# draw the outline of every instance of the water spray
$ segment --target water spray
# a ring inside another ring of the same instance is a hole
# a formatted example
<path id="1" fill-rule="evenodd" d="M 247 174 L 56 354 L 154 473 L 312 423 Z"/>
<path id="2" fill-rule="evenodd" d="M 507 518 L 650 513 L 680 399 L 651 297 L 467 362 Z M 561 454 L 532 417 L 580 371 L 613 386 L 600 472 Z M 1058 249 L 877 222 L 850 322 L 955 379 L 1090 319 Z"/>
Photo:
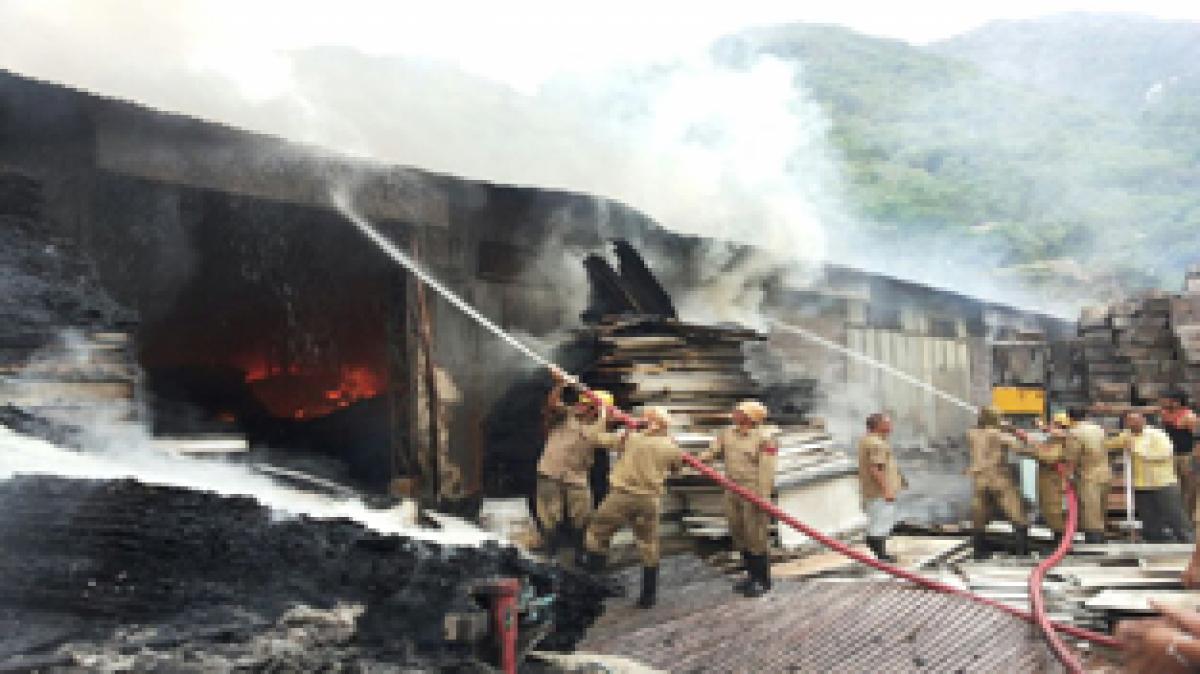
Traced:
<path id="1" fill-rule="evenodd" d="M 720 486 L 752 504 L 762 511 L 831 549 L 866 565 L 930 590 L 959 596 L 997 609 L 1052 630 L 1108 647 L 1120 648 L 1119 642 L 1113 637 L 1073 626 L 1049 621 L 1043 612 L 1037 614 L 1012 607 L 997 601 L 878 560 L 818 531 L 716 471 L 689 453 L 682 452 L 684 462 Z M 530 358 L 551 371 L 566 374 L 562 369 L 526 346 L 485 317 L 477 310 L 426 272 L 351 207 L 344 192 L 334 192 L 333 203 L 356 227 L 382 250 L 482 326 Z M 934 394 L 966 410 L 977 411 L 977 408 L 914 377 L 869 357 L 823 338 L 810 331 L 788 324 L 776 323 L 781 329 L 807 337 L 813 341 L 879 368 Z M 638 422 L 617 408 L 611 407 L 612 418 L 632 426 Z M 566 380 L 594 400 L 599 399 L 575 377 L 565 376 Z"/>
<path id="2" fill-rule="evenodd" d="M 978 407 L 935 387 L 930 383 L 916 377 L 885 363 L 823 337 L 813 331 L 788 323 L 772 320 L 771 325 L 780 330 L 800 336 L 819 345 L 861 362 L 893 376 L 960 408 L 975 414 L 979 412 Z"/>

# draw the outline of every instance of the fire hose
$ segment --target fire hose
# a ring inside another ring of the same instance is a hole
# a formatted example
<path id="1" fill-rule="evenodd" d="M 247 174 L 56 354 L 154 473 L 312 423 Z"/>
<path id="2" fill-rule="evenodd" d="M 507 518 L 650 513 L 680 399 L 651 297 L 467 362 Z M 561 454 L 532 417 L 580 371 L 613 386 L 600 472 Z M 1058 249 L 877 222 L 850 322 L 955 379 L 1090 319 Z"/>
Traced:
<path id="1" fill-rule="evenodd" d="M 1040 626 L 1063 664 L 1072 672 L 1080 671 L 1078 664 L 1058 639 L 1057 632 L 1111 648 L 1121 648 L 1120 643 L 1113 637 L 1073 626 L 1051 622 L 1045 614 L 1041 594 L 1041 579 L 1045 572 L 1062 558 L 1070 547 L 1077 516 L 1077 507 L 1074 489 L 1068 484 L 1065 490 L 1068 497 L 1069 531 L 1056 551 L 1030 575 L 1031 612 L 1011 607 L 989 598 L 919 575 L 864 554 L 816 530 L 722 475 L 686 451 L 682 455 L 683 461 L 725 489 L 732 492 L 773 517 L 828 548 L 868 566 L 932 591 L 963 597 L 980 604 L 992 607 Z M 401 264 L 487 330 L 508 343 L 526 356 L 562 376 L 564 381 L 576 387 L 596 405 L 606 410 L 611 418 L 632 428 L 638 427 L 639 421 L 614 406 L 605 404 L 590 388 L 514 338 L 432 277 L 349 206 L 348 197 L 340 191 L 332 195 L 333 202 L 362 232 L 394 260 Z"/>
<path id="2" fill-rule="evenodd" d="M 682 456 L 684 462 L 726 490 L 733 493 L 779 521 L 802 533 L 826 547 L 863 564 L 932 591 L 963 597 L 980 604 L 992 607 L 1037 625 L 1043 629 L 1056 653 L 1061 659 L 1063 652 L 1069 653 L 1058 639 L 1056 632 L 1061 632 L 1075 638 L 1113 648 L 1121 648 L 1120 643 L 1113 637 L 1070 625 L 1050 621 L 1045 615 L 1041 597 L 1041 576 L 1067 553 L 1071 538 L 1065 534 L 1057 552 L 1040 565 L 1041 573 L 1037 573 L 1037 604 L 1033 603 L 1034 576 L 1031 576 L 1031 613 L 915 573 L 879 560 L 820 532 L 716 471 L 693 455 L 684 452 Z M 1074 488 L 1067 484 L 1069 510 L 1069 529 L 1072 537 L 1076 526 L 1077 510 Z M 614 407 L 608 405 L 607 410 L 611 418 L 630 427 L 636 427 L 640 421 Z M 598 405 L 603 405 L 603 401 L 577 380 L 572 380 L 588 398 Z M 1064 666 L 1073 672 L 1071 661 L 1063 660 Z"/>
<path id="3" fill-rule="evenodd" d="M 1035 567 L 1029 578 L 1030 607 L 1036 623 L 1043 633 L 1048 643 L 1064 667 L 1072 674 L 1082 674 L 1083 668 L 1077 657 L 1062 641 L 1055 631 L 1055 627 L 1046 614 L 1042 583 L 1045 574 L 1062 560 L 1070 549 L 1076 530 L 1078 518 L 1078 508 L 1077 495 L 1069 477 L 1065 464 L 1057 463 L 1056 469 L 1062 482 L 1067 504 L 1067 515 L 1061 540 L 1053 553 Z"/>

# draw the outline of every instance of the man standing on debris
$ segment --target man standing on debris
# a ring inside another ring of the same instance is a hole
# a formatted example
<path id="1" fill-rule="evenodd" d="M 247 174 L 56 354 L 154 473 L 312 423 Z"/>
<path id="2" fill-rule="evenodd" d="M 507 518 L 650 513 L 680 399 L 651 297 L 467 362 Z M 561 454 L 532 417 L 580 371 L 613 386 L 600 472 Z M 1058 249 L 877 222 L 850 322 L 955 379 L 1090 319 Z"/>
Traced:
<path id="1" fill-rule="evenodd" d="M 1142 523 L 1142 536 L 1148 542 L 1189 542 L 1192 538 L 1192 532 L 1185 519 L 1177 476 L 1175 472 L 1173 447 L 1169 436 L 1161 429 L 1147 425 L 1144 415 L 1130 412 L 1125 419 L 1126 430 L 1122 436 L 1125 448 L 1130 452 L 1134 493 L 1135 510 Z"/>
<path id="2" fill-rule="evenodd" d="M 1065 517 L 1063 477 L 1058 470 L 1059 465 L 1065 464 L 1069 474 L 1074 473 L 1074 465 L 1078 463 L 1079 444 L 1075 437 L 1067 432 L 1072 423 L 1068 414 L 1059 412 L 1053 416 L 1049 440 L 1035 446 L 1035 456 L 1038 465 L 1036 485 L 1038 506 L 1044 521 L 1053 533 L 1056 545 L 1061 538 L 1065 528 Z"/>
<path id="3" fill-rule="evenodd" d="M 1176 474 L 1180 484 L 1181 498 L 1185 515 L 1198 524 L 1195 513 L 1197 492 L 1197 476 L 1194 462 L 1196 454 L 1200 449 L 1196 436 L 1197 418 L 1193 411 L 1187 407 L 1188 397 L 1183 392 L 1172 391 L 1160 400 L 1160 417 L 1163 428 L 1171 440 L 1173 449 Z"/>
<path id="4" fill-rule="evenodd" d="M 583 556 L 583 535 L 594 504 L 587 477 L 598 447 L 612 447 L 618 435 L 606 432 L 606 408 L 614 403 L 612 395 L 604 391 L 593 391 L 604 407 L 597 406 L 591 397 L 582 396 L 572 408 L 563 403 L 562 394 L 567 382 L 567 375 L 556 369 L 551 369 L 554 385 L 547 399 L 545 408 L 547 437 L 537 468 L 536 510 L 542 538 L 542 547 L 552 555 L 556 554 L 560 527 L 565 522 L 568 526 L 570 540 L 578 556 Z"/>
<path id="5" fill-rule="evenodd" d="M 700 460 L 709 463 L 716 459 L 723 459 L 727 476 L 733 481 L 765 500 L 771 499 L 775 483 L 778 449 L 775 428 L 764 425 L 769 410 L 759 401 L 749 400 L 739 403 L 731 413 L 732 425 L 718 433 L 708 450 L 700 455 Z M 734 548 L 740 552 L 747 571 L 747 578 L 735 585 L 735 590 L 749 597 L 759 597 L 771 589 L 769 549 L 770 516 L 736 494 L 726 491 L 724 504 Z"/>
<path id="6" fill-rule="evenodd" d="M 1105 441 L 1107 436 L 1103 427 L 1088 419 L 1084 409 L 1076 407 L 1069 410 L 1069 432 L 1078 444 L 1078 457 L 1076 466 L 1076 485 L 1080 516 L 1080 528 L 1084 533 L 1086 543 L 1104 543 L 1107 501 L 1112 478 L 1111 466 Z"/>
<path id="7" fill-rule="evenodd" d="M 898 492 L 906 486 L 888 440 L 893 427 L 890 417 L 882 413 L 873 413 L 866 418 L 867 433 L 858 444 L 858 471 L 862 503 L 868 519 L 866 539 L 868 546 L 879 560 L 894 563 L 898 560 L 887 552 L 886 543 L 897 521 L 896 500 Z"/>
<path id="8" fill-rule="evenodd" d="M 970 454 L 970 464 L 968 471 L 973 481 L 972 514 L 974 555 L 976 559 L 986 559 L 990 554 L 985 535 L 985 528 L 994 510 L 998 509 L 1013 526 L 1016 540 L 1016 555 L 1028 555 L 1028 528 L 1020 494 L 1015 485 L 1009 460 L 1009 450 L 1028 452 L 1024 442 L 1013 434 L 1001 429 L 1001 415 L 995 407 L 986 407 L 979 411 L 977 427 L 967 430 L 967 438 Z"/>
<path id="9" fill-rule="evenodd" d="M 637 607 L 650 608 L 656 603 L 659 558 L 659 520 L 666 476 L 682 466 L 682 452 L 668 432 L 673 420 L 663 408 L 649 407 L 642 413 L 647 426 L 642 430 L 629 430 L 614 447 L 620 454 L 610 476 L 610 491 L 593 515 L 588 526 L 585 539 L 587 553 L 586 568 L 595 574 L 603 570 L 612 537 L 620 527 L 628 525 L 632 529 L 642 561 L 642 585 Z"/>

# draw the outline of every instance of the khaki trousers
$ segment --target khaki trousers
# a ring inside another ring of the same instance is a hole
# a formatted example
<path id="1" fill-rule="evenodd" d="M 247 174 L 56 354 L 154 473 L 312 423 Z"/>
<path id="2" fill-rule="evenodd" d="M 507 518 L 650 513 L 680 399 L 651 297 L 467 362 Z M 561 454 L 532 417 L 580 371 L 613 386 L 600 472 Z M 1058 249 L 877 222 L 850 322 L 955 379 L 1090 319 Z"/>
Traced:
<path id="1" fill-rule="evenodd" d="M 770 516 L 747 501 L 730 492 L 726 492 L 724 504 L 734 549 L 740 551 L 756 555 L 767 554 L 769 550 L 769 534 Z"/>
<path id="2" fill-rule="evenodd" d="M 1080 530 L 1085 532 L 1104 533 L 1106 526 L 1107 497 L 1110 491 L 1111 482 L 1107 480 L 1079 480 L 1077 484 L 1077 494 L 1080 512 Z"/>
<path id="3" fill-rule="evenodd" d="M 1174 459 L 1175 468 L 1179 483 L 1184 511 L 1189 520 L 1196 521 L 1197 476 L 1192 454 L 1186 455 L 1176 455 Z"/>
<path id="4" fill-rule="evenodd" d="M 972 516 L 974 529 L 981 532 L 990 520 L 994 512 L 1000 511 L 1004 518 L 1016 526 L 1025 526 L 1027 521 L 1023 512 L 1021 497 L 1012 483 L 1005 485 L 994 485 L 976 486 L 973 493 L 972 502 Z"/>
<path id="5" fill-rule="evenodd" d="M 538 475 L 537 481 L 536 502 L 537 517 L 544 536 L 551 538 L 565 519 L 573 528 L 581 531 L 585 528 L 592 511 L 592 497 L 589 487 L 571 485 L 550 477 Z"/>
<path id="6" fill-rule="evenodd" d="M 607 495 L 590 519 L 585 538 L 585 546 L 588 552 L 601 555 L 608 551 L 612 537 L 621 527 L 628 526 L 632 529 L 643 567 L 658 567 L 660 557 L 659 536 L 660 500 L 658 496 L 639 495 L 614 490 Z"/>
<path id="7" fill-rule="evenodd" d="M 1043 519 L 1049 528 L 1056 534 L 1061 534 L 1065 527 L 1064 494 L 1062 486 L 1062 480 L 1054 466 L 1039 464 L 1037 474 L 1037 497 L 1039 509 Z"/>

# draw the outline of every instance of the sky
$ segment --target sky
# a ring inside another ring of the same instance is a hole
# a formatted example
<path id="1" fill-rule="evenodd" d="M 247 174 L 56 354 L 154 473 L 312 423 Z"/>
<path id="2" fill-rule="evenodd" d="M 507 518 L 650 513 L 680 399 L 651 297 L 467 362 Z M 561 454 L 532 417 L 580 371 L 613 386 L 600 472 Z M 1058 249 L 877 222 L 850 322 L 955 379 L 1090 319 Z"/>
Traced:
<path id="1" fill-rule="evenodd" d="M 553 0 L 507 0 L 503 2 L 360 0 L 277 0 L 0 0 L 0 66 L 18 69 L 31 66 L 14 45 L 38 39 L 63 52 L 59 66 L 75 57 L 120 59 L 136 69 L 139 59 L 153 58 L 156 51 L 183 51 L 197 69 L 211 69 L 234 77 L 247 96 L 274 96 L 286 82 L 286 64 L 275 56 L 279 51 L 319 45 L 350 45 L 370 54 L 417 56 L 441 61 L 528 92 L 558 72 L 593 69 L 624 60 L 644 61 L 692 50 L 723 34 L 749 26 L 797 21 L 840 24 L 858 31 L 920 44 L 945 38 L 996 19 L 1020 19 L 1067 11 L 1130 12 L 1162 18 L 1200 21 L 1200 4 L 1166 0 L 989 0 L 968 2 L 939 0 L 844 0 L 834 3 L 798 3 L 793 0 L 742 0 L 736 3 L 624 0 L 588 3 Z M 133 27 L 137 39 L 107 42 L 108 35 L 121 35 L 120 27 Z M 87 48 L 72 54 L 63 44 Z M 45 74 L 61 75 L 61 68 Z"/>
<path id="2" fill-rule="evenodd" d="M 0 68 L 341 153 L 494 183 L 564 189 L 630 204 L 672 230 L 756 245 L 788 259 L 834 259 L 852 264 L 875 264 L 867 259 L 839 257 L 829 244 L 844 240 L 854 217 L 846 206 L 838 157 L 828 141 L 829 119 L 804 86 L 802 69 L 765 58 L 747 70 L 732 70 L 714 63 L 706 51 L 715 39 L 750 27 L 800 22 L 841 25 L 863 33 L 920 44 L 951 37 L 994 20 L 1024 19 L 1064 12 L 1134 13 L 1169 20 L 1200 21 L 1200 4 L 1166 0 L 1012 0 L 801 3 L 790 0 L 741 0 L 737 2 L 508 0 L 497 2 L 374 0 L 0 0 Z M 924 271 L 919 281 L 944 284 Z"/>

